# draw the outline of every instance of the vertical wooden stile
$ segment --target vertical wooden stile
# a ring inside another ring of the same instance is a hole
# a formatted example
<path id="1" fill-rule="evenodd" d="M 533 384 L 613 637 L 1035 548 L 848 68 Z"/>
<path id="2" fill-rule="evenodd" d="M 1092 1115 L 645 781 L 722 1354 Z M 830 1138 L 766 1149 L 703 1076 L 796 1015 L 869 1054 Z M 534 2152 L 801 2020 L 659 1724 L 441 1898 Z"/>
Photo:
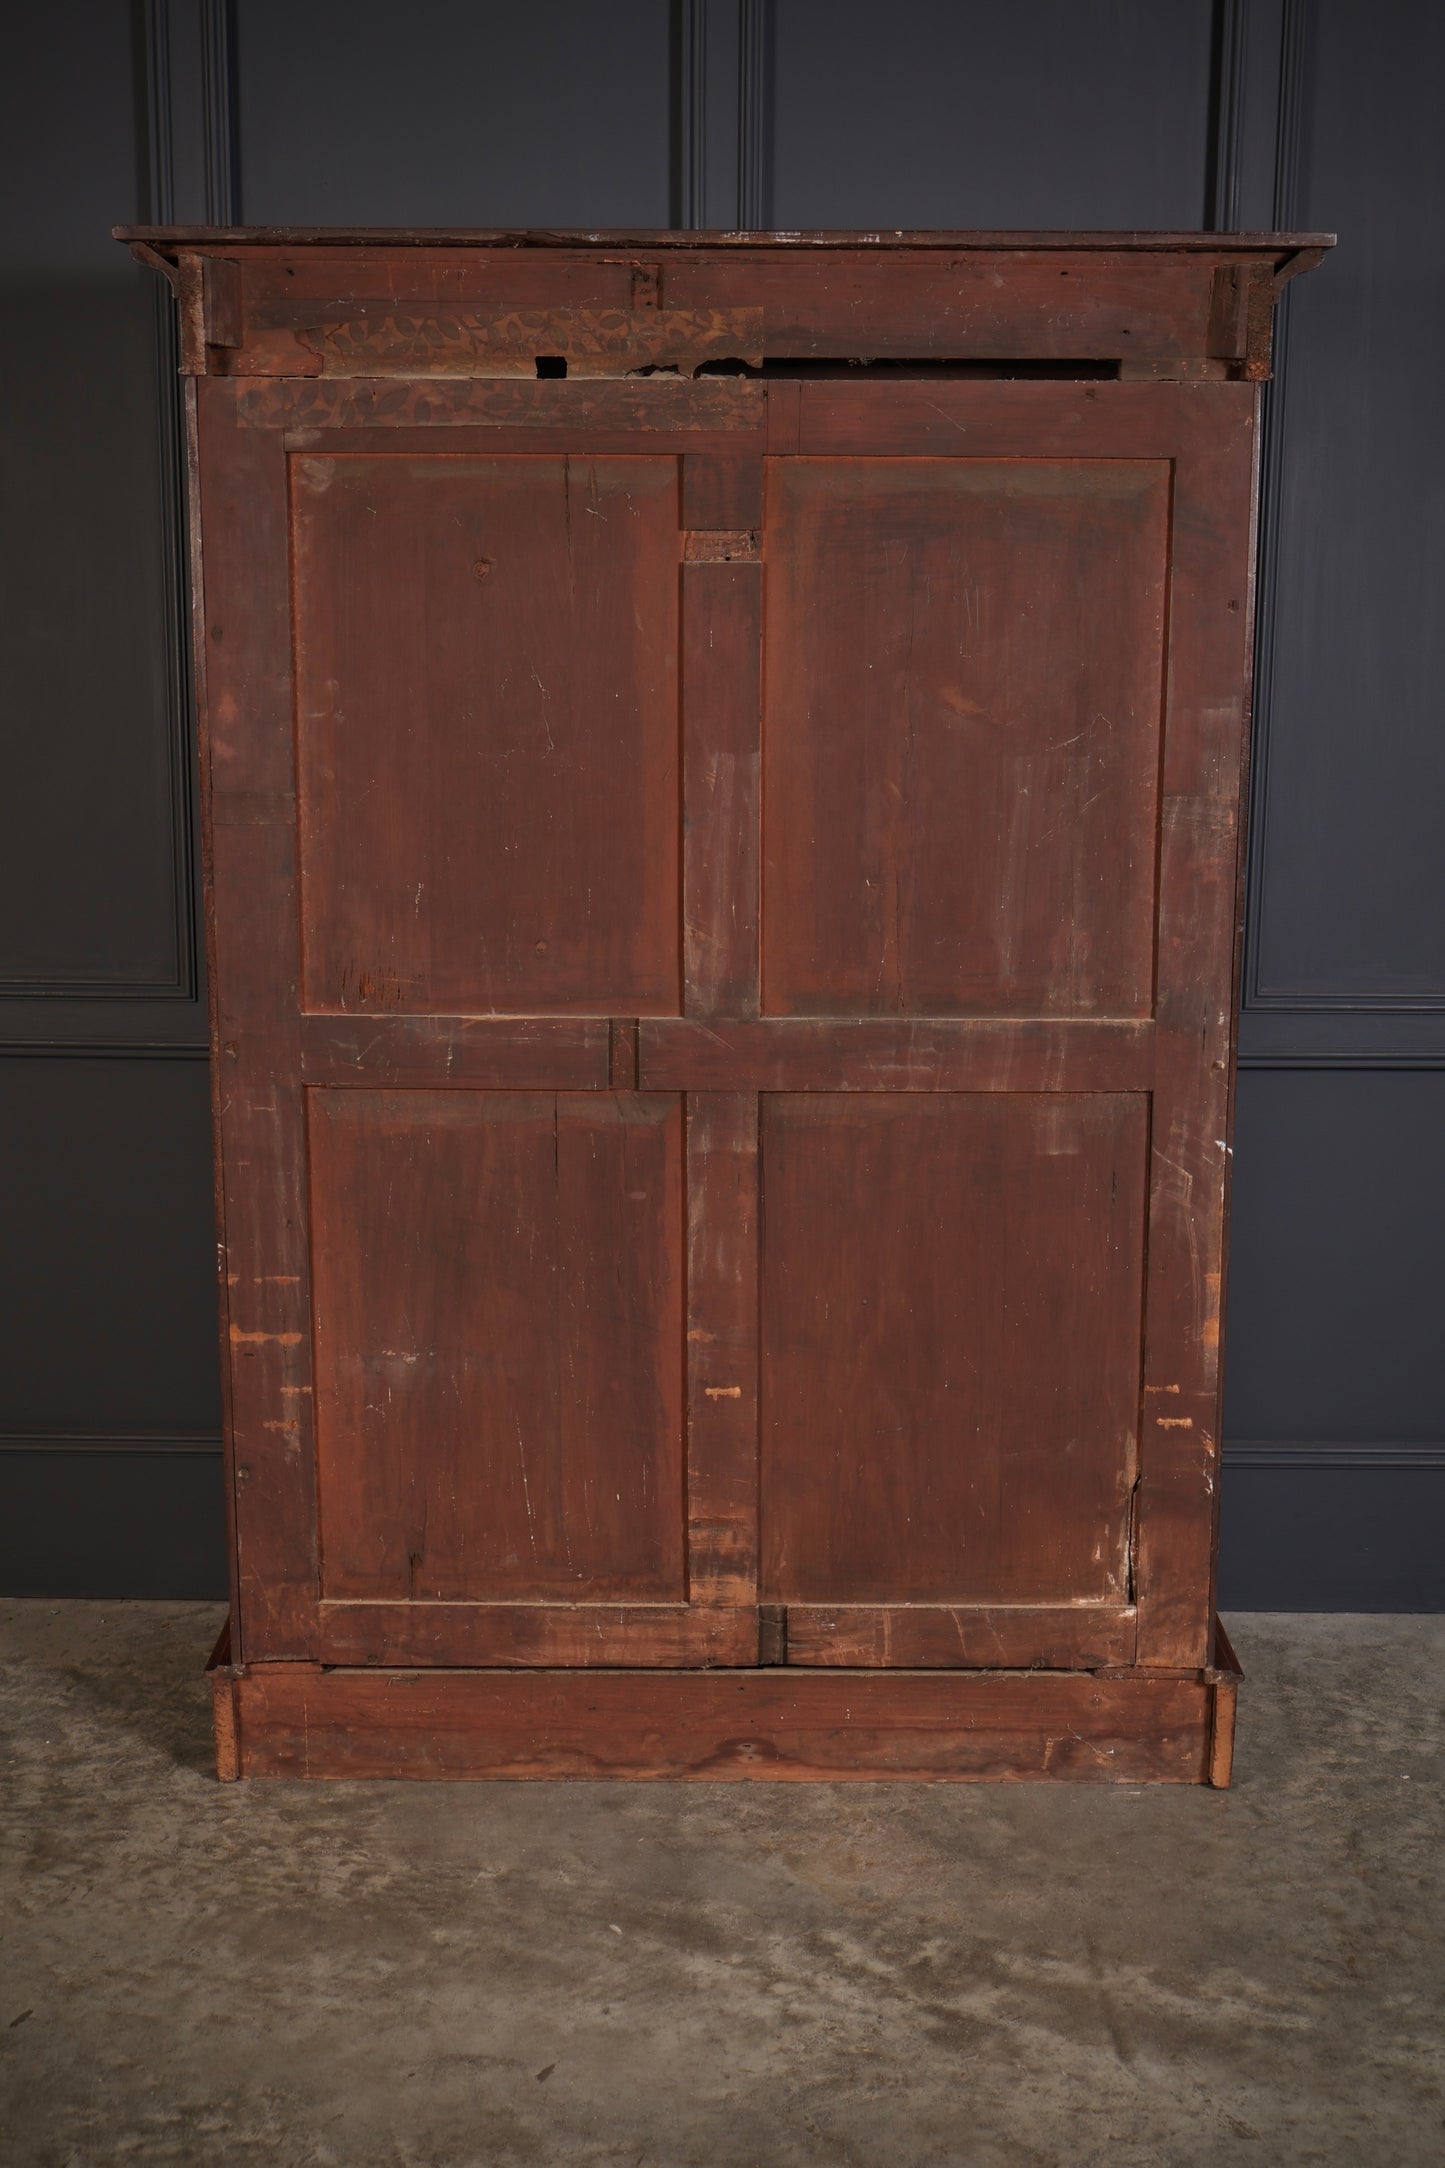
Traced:
<path id="1" fill-rule="evenodd" d="M 695 1603 L 747 1608 L 747 1661 L 756 1661 L 758 1430 L 757 1280 L 758 1102 L 750 1093 L 695 1093 L 687 1097 L 688 1280 L 687 1311 L 687 1418 L 688 1594 Z"/>

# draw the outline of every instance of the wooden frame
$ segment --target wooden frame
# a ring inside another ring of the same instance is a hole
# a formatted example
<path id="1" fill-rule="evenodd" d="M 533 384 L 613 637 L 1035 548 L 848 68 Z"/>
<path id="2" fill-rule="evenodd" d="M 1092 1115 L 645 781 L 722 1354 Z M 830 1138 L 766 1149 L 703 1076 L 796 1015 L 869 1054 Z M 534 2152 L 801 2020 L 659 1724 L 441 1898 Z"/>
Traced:
<path id="1" fill-rule="evenodd" d="M 130 234 L 177 283 L 188 377 L 233 1557 L 233 1639 L 214 1667 L 221 1774 L 888 1776 L 1227 1782 L 1237 1673 L 1214 1615 L 1220 1321 L 1247 716 L 1259 380 L 1279 286 L 1325 245 L 1323 237 Z M 497 1457 L 548 1343 L 536 1304 L 516 1313 L 513 1373 L 478 1341 L 465 1290 L 424 1262 L 436 1248 L 477 1256 L 473 1208 L 508 1241 L 546 1225 L 579 1303 L 558 1436 L 541 1460 L 517 1428 L 517 1472 Z M 524 817 L 556 887 L 524 942 L 456 863 L 475 818 L 492 819 L 491 856 Z M 958 1368 L 959 1318 L 945 1285 L 965 1226 L 981 1300 L 991 1243 L 1026 1292 L 995 1315 L 988 1379 Z M 389 669 L 388 597 L 444 597 L 387 707 L 357 682 L 341 729 L 332 712 L 357 641 L 374 687 Z M 612 614 L 588 621 L 586 670 L 567 681 L 565 610 L 530 630 L 523 596 L 584 559 Z M 448 722 L 481 669 L 529 682 L 545 746 Z M 824 1322 L 813 1294 L 842 1256 L 880 1311 L 914 1273 L 887 1330 Z M 888 1219 L 911 1164 L 928 1168 L 872 1294 L 849 1193 Z M 592 832 L 556 791 L 608 792 L 604 697 L 642 733 Z M 421 766 L 397 767 L 390 716 L 430 671 Z M 965 774 L 975 823 L 965 858 L 926 823 Z M 367 1167 L 429 1214 L 404 1256 Z M 565 680 L 571 769 L 554 761 L 545 655 Z M 857 658 L 818 698 L 831 718 L 812 751 L 814 689 L 829 639 Z M 944 596 L 891 661 L 900 594 Z M 953 538 L 993 614 L 977 655 Z M 615 1534 L 568 1544 L 600 1481 Z M 349 1256 L 360 1229 L 400 1291 L 393 1302 Z M 573 531 L 573 461 L 602 527 Z M 570 1204 L 541 1187 L 544 1129 Z M 501 1486 L 490 1520 L 457 1472 Z M 380 785 L 396 848 L 362 806 Z M 504 582 L 480 648 L 471 613 Z"/>

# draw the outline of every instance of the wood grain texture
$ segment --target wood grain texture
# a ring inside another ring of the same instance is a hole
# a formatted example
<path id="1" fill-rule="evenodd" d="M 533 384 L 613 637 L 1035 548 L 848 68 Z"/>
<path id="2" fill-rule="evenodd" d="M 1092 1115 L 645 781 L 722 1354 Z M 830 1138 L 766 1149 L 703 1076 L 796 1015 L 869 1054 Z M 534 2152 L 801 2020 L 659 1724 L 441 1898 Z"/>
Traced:
<path id="1" fill-rule="evenodd" d="M 209 1065 L 212 1153 L 212 1195 L 216 1238 L 217 1358 L 222 1424 L 228 1613 L 225 1631 L 226 1660 L 243 1655 L 235 1469 L 227 1230 L 225 1214 L 226 1162 L 223 1117 L 225 1099 L 219 1056 L 221 1044 L 214 840 L 215 796 L 212 788 L 205 569 L 202 548 L 199 381 L 192 377 L 183 386 L 188 508 L 189 633 L 192 693 L 197 737 L 197 775 L 199 786 L 201 899 L 204 931 L 206 1015 L 211 1054 Z"/>
<path id="2" fill-rule="evenodd" d="M 683 456 L 683 519 L 685 528 L 710 531 L 751 531 L 761 527 L 763 514 L 763 467 L 756 458 L 729 458 L 692 452 Z"/>
<path id="3" fill-rule="evenodd" d="M 446 1601 L 321 1602 L 313 1628 L 312 1643 L 316 1658 L 329 1664 L 510 1668 L 696 1668 L 752 1666 L 757 1660 L 758 1629 L 753 1608 L 721 1602 Z"/>
<path id="4" fill-rule="evenodd" d="M 458 308 L 497 314 L 525 310 L 629 311 L 635 304 L 636 261 L 592 251 L 558 254 L 545 250 L 451 252 L 435 259 L 431 273 L 414 280 L 408 268 L 413 258 L 391 249 L 375 254 L 364 249 L 338 257 L 311 251 L 259 254 L 248 250 L 238 258 L 248 331 L 253 344 L 264 333 L 290 332 L 342 315 L 345 305 L 383 312 L 389 307 Z"/>
<path id="5" fill-rule="evenodd" d="M 850 1667 L 1085 1670 L 1133 1662 L 1137 1622 L 1131 1606 L 1118 1604 L 947 1606 L 921 1604 L 820 1606 L 797 1603 L 786 1606 L 786 1659 L 789 1664 Z"/>
<path id="6" fill-rule="evenodd" d="M 1085 360 L 1149 354 L 1203 356 L 1208 348 L 1213 266 L 1207 257 L 1185 254 L 1159 259 L 1101 248 L 1084 259 L 1072 250 L 1005 254 L 974 252 L 877 255 L 843 248 L 831 252 L 683 255 L 665 267 L 665 289 L 673 307 L 729 307 L 744 296 L 762 311 L 765 349 L 770 356 L 828 359 L 858 357 Z"/>
<path id="7" fill-rule="evenodd" d="M 667 247 L 272 241 L 185 247 L 186 346 L 196 385 L 204 744 L 239 1642 L 214 1675 L 222 1766 L 244 1773 L 1227 1779 L 1236 1677 L 1212 1638 L 1217 1402 L 1256 395 L 1239 373 L 1264 352 L 1248 307 L 1299 251 L 1217 237 L 1186 246 Z M 577 366 L 615 367 L 726 311 L 755 312 L 770 378 L 488 379 L 545 323 Z M 1160 381 L 1004 381 L 976 371 L 1031 357 Z M 863 352 L 947 364 L 920 375 L 830 368 Z"/>
<path id="8" fill-rule="evenodd" d="M 1202 1782 L 1206 1780 L 1212 1688 L 1198 1678 L 1094 1678 L 1088 1674 L 817 1672 L 797 1675 L 777 1668 L 722 1673 L 321 1670 L 305 1664 L 277 1664 L 241 1674 L 237 1688 L 241 1767 L 247 1776 L 453 1778 L 675 1778 L 711 1781 L 1045 1780 L 1093 1783 Z"/>
<path id="9" fill-rule="evenodd" d="M 322 1010 L 676 1013 L 678 1008 L 678 473 L 673 459 L 345 457 L 292 460 L 299 777 L 306 1006 Z"/>
<path id="10" fill-rule="evenodd" d="M 764 720 L 764 1008 L 769 1014 L 1031 1014 L 1145 1016 L 1151 1005 L 1156 814 L 1169 480 L 1165 462 L 971 459 L 960 442 L 949 459 L 815 458 L 769 461 Z M 889 402 L 874 397 L 875 434 L 887 442 Z"/>
<path id="11" fill-rule="evenodd" d="M 315 1091 L 309 1093 L 322 1585 L 326 1597 L 410 1600 L 680 1599 L 683 1592 L 682 1111 L 678 1100 L 629 1094 Z"/>
<path id="12" fill-rule="evenodd" d="M 885 1019 L 765 1019 L 754 1021 L 717 1016 L 706 1019 L 646 1020 L 640 1025 L 640 1063 L 645 1088 L 666 1090 L 827 1091 L 901 1091 L 968 1090 L 977 1092 L 1147 1090 L 1153 1081 L 1153 1025 L 1109 1020 Z"/>
<path id="13" fill-rule="evenodd" d="M 578 383 L 429 379 L 237 379 L 236 414 L 242 426 L 302 433 L 336 428 L 433 429 L 465 426 L 524 432 L 527 444 L 539 451 L 572 451 L 583 433 L 590 451 L 628 451 L 637 430 L 682 434 L 690 451 L 731 452 L 742 434 L 756 435 L 764 425 L 765 387 L 731 379 L 706 380 L 696 385 L 666 377 L 618 383 Z"/>
<path id="14" fill-rule="evenodd" d="M 1208 428 L 1182 447 L 1176 466 L 1170 653 L 1163 769 L 1157 979 L 1158 1040 L 1152 1122 L 1144 1383 L 1136 1576 L 1140 1662 L 1190 1664 L 1206 1662 L 1211 1642 L 1218 1503 L 1220 1370 L 1226 1186 L 1229 1156 L 1241 803 L 1251 618 L 1256 393 L 1242 385 L 1200 388 L 1194 397 L 1212 402 Z"/>
<path id="15" fill-rule="evenodd" d="M 691 1016 L 757 1015 L 759 948 L 760 693 L 761 573 L 756 563 L 689 562 L 683 571 L 683 793 L 685 836 L 683 859 L 683 1007 Z"/>
<path id="16" fill-rule="evenodd" d="M 231 1621 L 227 1618 L 207 1665 L 206 1672 L 211 1688 L 216 1774 L 218 1782 L 237 1781 L 240 1771 L 236 1699 L 236 1671 L 232 1664 L 232 1640 Z"/>
<path id="17" fill-rule="evenodd" d="M 865 378 L 769 384 L 768 393 L 789 390 L 798 398 L 798 450 L 804 457 L 885 455 L 892 457 L 1034 461 L 1077 460 L 1173 462 L 1184 451 L 1205 445 L 1225 418 L 1232 427 L 1254 410 L 1255 394 L 1245 385 L 1046 381 L 906 380 L 886 384 Z"/>
<path id="18" fill-rule="evenodd" d="M 689 1594 L 699 1604 L 757 1606 L 758 1390 L 758 1101 L 749 1094 L 702 1094 L 687 1098 L 687 1458 Z"/>
<path id="19" fill-rule="evenodd" d="M 1208 358 L 1221 344 L 1218 274 L 1227 272 L 1258 293 L 1265 324 L 1283 281 L 1315 259 L 1329 236 L 969 234 L 446 234 L 381 235 L 119 228 L 139 247 L 194 267 L 219 256 L 240 286 L 241 347 L 187 342 L 187 365 L 300 375 L 328 356 L 383 371 L 428 366 L 436 354 L 564 352 L 586 367 L 599 346 L 619 365 L 642 366 L 659 356 L 687 365 L 697 356 L 823 358 L 1095 359 Z M 689 335 L 649 347 L 637 317 L 674 317 Z M 1257 336 L 1231 362 L 1260 366 Z M 551 345 L 536 343 L 549 317 Z"/>
<path id="20" fill-rule="evenodd" d="M 261 1658 L 307 1650 L 306 1624 L 318 1587 L 305 1160 L 298 1020 L 299 948 L 291 734 L 291 655 L 285 464 L 265 439 L 238 430 L 227 386 L 209 382 L 196 387 L 196 484 L 204 550 L 202 773 L 207 809 L 211 960 L 217 992 L 214 1033 L 227 1394 L 226 1458 L 235 1544 L 235 1655 Z"/>
<path id="21" fill-rule="evenodd" d="M 1222 1622 L 1216 1618 L 1214 1628 L 1214 1657 L 1204 1676 L 1213 1687 L 1213 1698 L 1208 1780 L 1213 1788 L 1228 1788 L 1232 1781 L 1238 1694 L 1242 1674 L 1239 1663 Z"/>
<path id="22" fill-rule="evenodd" d="M 565 361 L 570 375 L 622 375 L 645 368 L 672 368 L 690 375 L 706 360 L 762 362 L 763 318 L 760 309 L 591 309 L 574 307 L 370 313 L 321 321 L 298 329 L 298 343 L 327 376 L 536 376 L 538 356 Z"/>
<path id="23" fill-rule="evenodd" d="M 1127 1599 L 1130 1499 L 1136 1475 L 1147 1104 L 1138 1095 L 813 1094 L 769 1096 L 762 1128 L 764 1252 L 761 1310 L 763 1594 L 789 1603 L 978 1605 Z"/>
<path id="24" fill-rule="evenodd" d="M 604 1089 L 611 1082 L 609 1023 L 603 1018 L 369 1015 L 363 1018 L 307 1014 L 300 1029 L 302 1076 L 307 1083 L 399 1086 L 436 1084 L 515 1089 Z"/>
<path id="25" fill-rule="evenodd" d="M 615 1091 L 635 1091 L 638 1087 L 638 1019 L 615 1018 L 608 1019 L 608 1084 Z"/>

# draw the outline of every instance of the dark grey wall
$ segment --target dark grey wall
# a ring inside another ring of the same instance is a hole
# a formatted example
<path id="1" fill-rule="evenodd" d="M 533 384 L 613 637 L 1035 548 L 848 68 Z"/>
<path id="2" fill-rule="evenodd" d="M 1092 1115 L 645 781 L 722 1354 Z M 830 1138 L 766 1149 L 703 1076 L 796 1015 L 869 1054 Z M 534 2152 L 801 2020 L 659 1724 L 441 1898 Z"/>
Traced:
<path id="1" fill-rule="evenodd" d="M 1436 843 L 1445 775 L 1439 594 L 1445 591 L 1445 454 L 1431 396 L 1442 340 L 1444 11 L 1403 0 L 655 0 L 430 0 L 408 12 L 359 0 L 60 0 L 10 17 L 0 125 L 10 170 L 0 233 L 0 353 L 3 357 L 5 790 L 0 795 L 0 1587 L 15 1592 L 191 1595 L 223 1588 L 204 1021 L 199 973 L 172 331 L 163 294 L 106 237 L 111 223 L 136 218 L 308 223 L 1336 228 L 1341 248 L 1288 302 L 1268 427 L 1256 778 L 1230 1300 L 1223 1589 L 1230 1604 L 1410 1609 L 1445 1601 L 1445 1334 L 1445 861 Z"/>

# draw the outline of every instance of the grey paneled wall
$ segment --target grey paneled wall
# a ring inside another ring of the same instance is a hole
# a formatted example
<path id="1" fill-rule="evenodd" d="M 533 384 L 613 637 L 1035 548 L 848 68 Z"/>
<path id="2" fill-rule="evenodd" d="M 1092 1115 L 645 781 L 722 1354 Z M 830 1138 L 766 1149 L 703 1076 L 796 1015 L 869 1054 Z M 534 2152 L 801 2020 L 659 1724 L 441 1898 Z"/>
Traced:
<path id="1" fill-rule="evenodd" d="M 186 1594 L 223 1586 L 202 987 L 199 983 L 173 339 L 164 299 L 107 238 L 128 218 L 313 223 L 1337 227 L 1342 246 L 1288 303 L 1268 418 L 1256 774 L 1230 1317 L 1223 1587 L 1231 1602 L 1410 1607 L 1445 1599 L 1435 1528 L 1445 1496 L 1445 1210 L 1445 880 L 1438 843 L 1445 747 L 1439 712 L 1445 477 L 1431 394 L 1441 334 L 1443 12 L 1401 0 L 539 0 L 431 0 L 407 14 L 368 0 L 58 0 L 8 23 L 0 321 L 6 400 L 5 786 L 0 821 L 0 1588 Z"/>
<path id="2" fill-rule="evenodd" d="M 151 112 L 144 22 L 125 4 L 57 0 L 46 8 L 8 10 L 0 92 L 5 184 L 0 193 L 0 400 L 3 404 L 3 786 L 0 790 L 0 1588 L 182 1594 L 217 1588 L 222 1554 L 204 1011 L 199 985 L 194 806 L 177 542 L 176 386 L 169 306 L 109 238 L 110 224 L 167 200 Z"/>
<path id="3" fill-rule="evenodd" d="M 1356 0 L 1317 0 L 1311 9 L 1293 209 L 1303 223 L 1342 234 L 1328 275 L 1302 282 L 1292 300 L 1277 516 L 1280 539 L 1267 786 L 1257 858 L 1249 999 L 1257 1007 L 1433 1016 L 1437 1029 L 1417 1042 L 1439 1052 L 1445 1005 L 1445 885 L 1440 876 L 1440 829 L 1445 800 L 1445 609 L 1445 438 L 1437 419 L 1439 357 L 1445 341 L 1445 234 L 1439 101 L 1445 86 L 1445 8 L 1405 4 L 1366 9 Z M 1372 1030 L 1362 1045 L 1391 1044 Z"/>
<path id="4" fill-rule="evenodd" d="M 781 227 L 1196 228 L 1207 222 L 1212 128 L 1211 0 L 1011 0 L 1004 6 L 929 0 L 880 7 L 875 0 L 781 0 L 776 10 L 772 220 Z"/>
<path id="5" fill-rule="evenodd" d="M 173 997 L 189 989 L 191 961 L 184 742 L 167 724 L 163 565 L 157 548 L 159 406 L 154 285 L 107 237 L 116 201 L 132 205 L 144 121 L 130 92 L 133 41 L 126 9 L 60 4 L 8 13 L 0 88 L 0 138 L 13 165 L 0 217 L 0 348 L 3 352 L 4 609 L 0 611 L 0 670 L 8 719 L 0 810 L 0 989 L 12 999 Z"/>
<path id="6" fill-rule="evenodd" d="M 244 216 L 249 222 L 305 224 L 658 226 L 669 223 L 671 136 L 669 0 L 634 0 L 600 7 L 595 0 L 529 0 L 526 6 L 424 4 L 408 19 L 385 0 L 240 0 L 237 48 L 238 163 Z"/>

